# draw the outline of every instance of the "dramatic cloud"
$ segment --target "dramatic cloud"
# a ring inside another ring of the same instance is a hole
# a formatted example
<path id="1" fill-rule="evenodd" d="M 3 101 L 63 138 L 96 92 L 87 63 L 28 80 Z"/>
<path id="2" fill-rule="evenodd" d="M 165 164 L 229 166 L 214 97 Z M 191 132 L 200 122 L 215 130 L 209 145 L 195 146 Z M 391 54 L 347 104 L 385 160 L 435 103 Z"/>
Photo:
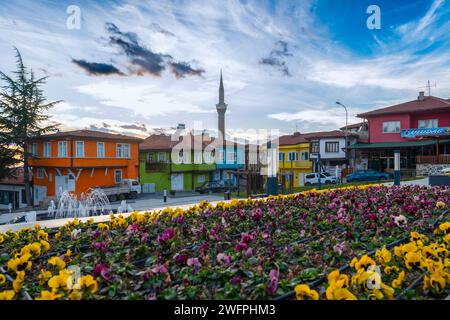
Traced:
<path id="1" fill-rule="evenodd" d="M 135 130 L 141 131 L 143 132 L 147 132 L 147 129 L 145 124 L 138 125 L 136 124 L 128 124 L 124 125 L 119 126 L 124 129 Z"/>
<path id="2" fill-rule="evenodd" d="M 123 75 L 123 73 L 114 66 L 111 64 L 89 62 L 85 60 L 80 60 L 72 59 L 72 63 L 73 63 L 86 71 L 88 74 L 96 76 L 109 75 L 117 74 L 118 75 Z"/>
<path id="3" fill-rule="evenodd" d="M 269 56 L 261 59 L 259 63 L 264 65 L 268 65 L 276 68 L 280 71 L 286 76 L 292 76 L 287 65 L 283 58 L 293 56 L 293 54 L 289 52 L 287 42 L 279 40 L 275 44 L 275 48 L 271 51 Z"/>
<path id="4" fill-rule="evenodd" d="M 166 30 L 160 26 L 160 25 L 156 23 L 152 23 L 152 28 L 154 32 L 163 34 L 163 35 L 171 37 L 176 37 L 175 34 L 167 30 Z"/>
<path id="5" fill-rule="evenodd" d="M 188 62 L 176 62 L 171 55 L 167 54 L 156 53 L 151 50 L 140 43 L 138 36 L 134 33 L 128 32 L 124 33 L 115 25 L 111 23 L 106 23 L 105 27 L 110 35 L 109 39 L 109 43 L 118 47 L 128 57 L 130 65 L 128 68 L 132 74 L 140 75 L 149 74 L 155 76 L 161 76 L 161 74 L 166 68 L 166 66 L 170 66 L 170 69 L 177 78 L 182 78 L 188 75 L 194 75 L 201 76 L 205 70 L 192 68 Z"/>

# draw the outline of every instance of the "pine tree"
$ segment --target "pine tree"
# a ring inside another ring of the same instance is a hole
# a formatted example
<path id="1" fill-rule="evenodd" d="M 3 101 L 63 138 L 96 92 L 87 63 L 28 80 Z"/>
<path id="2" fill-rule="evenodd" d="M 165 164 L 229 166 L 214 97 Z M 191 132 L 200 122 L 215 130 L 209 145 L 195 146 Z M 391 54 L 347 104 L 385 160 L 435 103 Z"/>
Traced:
<path id="1" fill-rule="evenodd" d="M 5 149 L 13 150 L 12 152 L 18 153 L 23 165 L 26 200 L 28 206 L 32 206 L 31 196 L 31 192 L 29 180 L 30 174 L 28 162 L 30 155 L 29 145 L 30 140 L 43 134 L 49 133 L 57 130 L 57 124 L 49 124 L 50 116 L 44 113 L 61 101 L 47 102 L 42 89 L 40 88 L 45 82 L 47 77 L 40 78 L 36 79 L 34 72 L 26 68 L 24 64 L 19 50 L 15 47 L 17 64 L 17 69 L 14 73 L 15 77 L 11 77 L 0 71 L 0 81 L 6 83 L 0 87 L 0 143 L 3 143 Z"/>

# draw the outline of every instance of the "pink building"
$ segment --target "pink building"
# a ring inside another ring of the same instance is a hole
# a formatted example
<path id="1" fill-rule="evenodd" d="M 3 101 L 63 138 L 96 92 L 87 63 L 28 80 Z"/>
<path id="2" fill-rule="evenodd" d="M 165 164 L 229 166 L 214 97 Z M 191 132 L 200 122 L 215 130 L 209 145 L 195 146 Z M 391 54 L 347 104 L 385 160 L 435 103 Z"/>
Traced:
<path id="1" fill-rule="evenodd" d="M 359 114 L 358 117 L 366 119 L 368 123 L 369 136 L 368 143 L 359 143 L 351 147 L 358 150 L 357 157 L 367 159 L 369 169 L 374 169 L 382 171 L 393 171 L 393 152 L 397 149 L 401 151 L 401 165 L 404 175 L 411 174 L 427 174 L 434 173 L 450 164 L 450 100 L 431 96 L 426 96 L 421 91 L 416 100 L 411 101 Z"/>

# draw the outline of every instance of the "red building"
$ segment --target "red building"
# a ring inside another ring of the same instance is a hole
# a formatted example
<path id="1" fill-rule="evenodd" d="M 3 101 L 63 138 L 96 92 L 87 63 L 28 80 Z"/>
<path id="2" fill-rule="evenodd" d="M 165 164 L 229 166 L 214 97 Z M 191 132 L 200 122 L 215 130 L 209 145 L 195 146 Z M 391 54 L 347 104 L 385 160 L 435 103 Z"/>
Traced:
<path id="1" fill-rule="evenodd" d="M 359 143 L 350 147 L 357 150 L 357 157 L 366 158 L 368 163 L 368 168 L 383 171 L 393 171 L 394 150 L 399 149 L 401 153 L 401 168 L 404 175 L 421 174 L 428 174 L 433 173 L 450 164 L 450 100 L 431 96 L 426 96 L 420 91 L 418 98 L 415 100 L 359 114 L 358 117 L 366 119 L 368 123 L 369 137 L 368 143 Z"/>

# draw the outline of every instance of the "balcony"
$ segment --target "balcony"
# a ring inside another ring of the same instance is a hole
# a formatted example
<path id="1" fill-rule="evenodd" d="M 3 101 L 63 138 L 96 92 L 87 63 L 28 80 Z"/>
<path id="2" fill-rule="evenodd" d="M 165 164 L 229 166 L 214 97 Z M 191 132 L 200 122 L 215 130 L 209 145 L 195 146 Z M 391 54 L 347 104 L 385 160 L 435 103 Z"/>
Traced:
<path id="1" fill-rule="evenodd" d="M 145 171 L 148 172 L 154 172 L 169 171 L 170 167 L 170 162 L 148 161 L 146 162 L 145 163 Z"/>
<path id="2" fill-rule="evenodd" d="M 446 154 L 445 155 L 433 156 L 417 156 L 416 159 L 416 163 L 421 164 L 450 164 L 450 155 Z"/>
<path id="3" fill-rule="evenodd" d="M 279 168 L 284 169 L 289 169 L 293 168 L 294 169 L 306 169 L 311 168 L 312 164 L 312 162 L 308 160 L 300 160 L 296 161 L 279 161 Z"/>

